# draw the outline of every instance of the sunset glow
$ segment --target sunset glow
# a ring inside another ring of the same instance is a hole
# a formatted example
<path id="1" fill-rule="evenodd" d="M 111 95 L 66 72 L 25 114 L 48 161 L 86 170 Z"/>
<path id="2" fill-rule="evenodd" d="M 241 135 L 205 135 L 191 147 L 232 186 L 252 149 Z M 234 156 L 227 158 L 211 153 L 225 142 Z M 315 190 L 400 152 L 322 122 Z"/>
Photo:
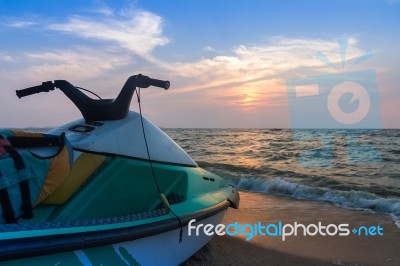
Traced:
<path id="1" fill-rule="evenodd" d="M 164 127 L 290 127 L 286 89 L 286 80 L 299 77 L 312 76 L 345 71 L 339 68 L 333 68 L 321 61 L 321 53 L 333 64 L 340 65 L 341 61 L 338 39 L 344 38 L 348 41 L 346 59 L 347 68 L 353 65 L 352 70 L 376 69 L 379 88 L 383 123 L 384 127 L 400 127 L 400 121 L 393 110 L 400 98 L 398 69 L 399 43 L 398 26 L 400 22 L 400 5 L 395 1 L 373 0 L 365 4 L 361 1 L 338 1 L 341 3 L 306 1 L 291 2 L 229 1 L 222 0 L 217 3 L 206 1 L 191 5 L 181 1 L 166 3 L 155 1 L 117 1 L 61 2 L 57 6 L 48 0 L 36 5 L 25 2 L 0 1 L 0 33 L 2 41 L 0 45 L 0 78 L 2 82 L 0 111 L 14 110 L 12 116 L 2 116 L 1 125 L 8 127 L 39 126 L 51 126 L 67 122 L 80 116 L 79 112 L 57 92 L 32 96 L 28 99 L 18 100 L 14 93 L 15 89 L 37 85 L 46 80 L 65 79 L 76 85 L 92 90 L 105 98 L 113 98 L 129 76 L 139 73 L 171 81 L 171 88 L 168 92 L 150 88 L 143 92 L 143 101 L 144 112 L 150 119 Z M 326 19 L 331 13 L 342 18 L 332 23 Z M 354 63 L 366 53 L 369 58 L 358 65 Z M 132 109 L 137 109 L 137 104 L 133 100 Z M 26 109 L 31 114 L 26 119 Z"/>

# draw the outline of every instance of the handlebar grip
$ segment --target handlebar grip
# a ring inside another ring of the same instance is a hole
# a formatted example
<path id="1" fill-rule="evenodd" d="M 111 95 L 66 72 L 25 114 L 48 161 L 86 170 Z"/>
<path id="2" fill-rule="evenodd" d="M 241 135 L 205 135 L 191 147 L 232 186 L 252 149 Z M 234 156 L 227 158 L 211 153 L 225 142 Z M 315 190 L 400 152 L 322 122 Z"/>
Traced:
<path id="1" fill-rule="evenodd" d="M 20 98 L 34 94 L 42 92 L 48 92 L 55 89 L 55 87 L 52 81 L 46 81 L 48 82 L 43 82 L 41 85 L 35 86 L 20 90 L 16 90 L 16 95 Z"/>
<path id="2" fill-rule="evenodd" d="M 161 88 L 165 88 L 163 89 L 168 90 L 170 86 L 170 82 L 168 81 L 166 81 L 155 79 L 150 78 L 149 81 L 150 81 L 150 85 L 153 86 L 159 87 Z"/>

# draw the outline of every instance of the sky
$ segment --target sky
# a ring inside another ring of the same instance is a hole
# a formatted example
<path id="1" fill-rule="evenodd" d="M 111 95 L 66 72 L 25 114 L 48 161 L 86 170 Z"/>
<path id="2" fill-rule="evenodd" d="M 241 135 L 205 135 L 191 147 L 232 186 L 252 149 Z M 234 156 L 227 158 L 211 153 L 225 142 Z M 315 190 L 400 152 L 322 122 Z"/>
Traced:
<path id="1" fill-rule="evenodd" d="M 392 128 L 400 128 L 398 113 L 400 98 L 400 0 L 338 0 L 334 1 L 288 0 L 267 1 L 251 0 L 184 0 L 88 1 L 64 0 L 10 1 L 0 0 L 0 127 L 44 127 L 61 125 L 80 117 L 79 111 L 59 90 L 18 99 L 15 94 L 15 90 L 37 85 L 44 81 L 61 79 L 90 90 L 106 98 L 115 98 L 128 77 L 139 73 L 172 82 L 168 91 L 157 88 L 143 89 L 141 102 L 144 115 L 160 127 L 181 128 L 279 128 L 300 127 L 308 121 L 312 121 L 311 127 L 358 126 Z M 300 91 L 312 90 L 316 85 L 318 89 L 308 97 L 300 97 Z M 137 100 L 133 99 L 130 109 L 138 111 Z M 296 94 L 290 94 L 293 86 L 288 84 L 295 84 Z M 340 90 L 346 84 L 351 87 Z M 335 123 L 325 124 L 330 119 Z"/>

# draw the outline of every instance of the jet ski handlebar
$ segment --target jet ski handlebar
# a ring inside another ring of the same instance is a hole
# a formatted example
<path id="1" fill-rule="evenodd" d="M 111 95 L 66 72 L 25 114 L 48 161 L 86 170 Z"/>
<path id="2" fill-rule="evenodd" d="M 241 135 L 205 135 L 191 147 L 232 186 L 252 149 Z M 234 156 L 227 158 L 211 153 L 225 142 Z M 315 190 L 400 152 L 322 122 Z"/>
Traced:
<path id="1" fill-rule="evenodd" d="M 47 82 L 43 82 L 41 85 L 35 86 L 20 90 L 16 90 L 16 93 L 19 98 L 42 92 L 48 92 L 55 89 L 53 82 L 49 81 L 45 81 Z"/>
<path id="2" fill-rule="evenodd" d="M 165 89 L 166 90 L 168 90 L 170 86 L 170 83 L 171 82 L 162 80 L 154 79 L 145 76 L 141 76 L 145 79 L 148 78 L 148 81 L 147 81 L 149 85 L 146 87 L 151 86 L 153 86 Z M 144 87 L 139 86 L 137 87 L 146 88 L 143 86 Z M 141 84 L 143 85 L 146 83 Z"/>
<path id="3" fill-rule="evenodd" d="M 166 90 L 170 87 L 170 82 L 151 78 L 140 74 L 129 77 L 118 95 L 116 99 L 93 99 L 89 97 L 67 81 L 63 80 L 48 81 L 44 82 L 40 85 L 16 91 L 17 96 L 20 98 L 42 92 L 48 92 L 57 88 L 58 88 L 78 107 L 86 121 L 92 122 L 97 121 L 116 120 L 124 118 L 128 113 L 131 100 L 135 90 L 137 87 L 144 88 L 151 86 L 160 87 Z"/>

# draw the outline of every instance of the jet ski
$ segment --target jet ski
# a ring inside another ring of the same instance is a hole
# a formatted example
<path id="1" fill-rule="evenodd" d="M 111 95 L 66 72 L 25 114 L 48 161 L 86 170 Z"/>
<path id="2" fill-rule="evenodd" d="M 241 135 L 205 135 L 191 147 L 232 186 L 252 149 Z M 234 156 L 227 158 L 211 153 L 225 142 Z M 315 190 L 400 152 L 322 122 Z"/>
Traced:
<path id="1" fill-rule="evenodd" d="M 152 86 L 168 89 L 170 85 L 169 81 L 157 80 L 140 74 L 129 77 L 116 99 L 95 99 L 88 96 L 79 88 L 64 80 L 45 81 L 40 85 L 16 91 L 19 98 L 43 92 L 49 92 L 59 88 L 81 112 L 82 118 L 42 133 L 8 130 L 0 130 L 0 265 L 178 265 L 186 260 L 210 241 L 213 235 L 203 230 L 188 232 L 188 225 L 210 224 L 214 226 L 221 223 L 228 208 L 239 208 L 239 194 L 226 180 L 202 168 L 177 144 L 159 128 L 141 114 L 140 99 L 140 89 Z M 129 107 L 136 91 L 140 112 L 130 111 Z"/>

